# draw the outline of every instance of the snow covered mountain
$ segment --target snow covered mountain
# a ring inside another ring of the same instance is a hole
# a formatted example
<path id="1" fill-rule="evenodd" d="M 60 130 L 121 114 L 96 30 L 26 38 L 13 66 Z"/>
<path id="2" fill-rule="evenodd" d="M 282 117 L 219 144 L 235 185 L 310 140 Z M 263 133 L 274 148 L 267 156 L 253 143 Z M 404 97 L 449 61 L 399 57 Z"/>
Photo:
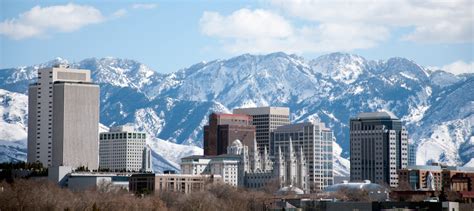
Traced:
<path id="1" fill-rule="evenodd" d="M 156 73 L 145 65 L 132 60 L 112 58 L 95 59 L 91 58 L 69 65 L 92 70 L 93 80 L 101 85 L 101 123 L 108 126 L 135 122 L 137 128 L 150 134 L 150 143 L 153 147 L 153 155 L 159 165 L 157 169 L 178 168 L 179 157 L 195 153 L 201 153 L 202 139 L 202 128 L 206 124 L 208 114 L 213 111 L 230 112 L 233 108 L 247 106 L 289 106 L 292 113 L 292 122 L 298 122 L 318 118 L 334 130 L 337 140 L 335 144 L 336 170 L 338 175 L 348 174 L 348 119 L 360 112 L 383 110 L 391 111 L 403 120 L 408 128 L 411 140 L 417 146 L 418 164 L 434 161 L 441 161 L 454 165 L 472 164 L 471 159 L 474 155 L 473 121 L 474 99 L 474 74 L 454 75 L 441 70 L 431 71 L 405 58 L 393 58 L 383 61 L 371 61 L 357 55 L 338 53 L 324 55 L 309 61 L 295 55 L 288 55 L 284 53 L 274 53 L 266 55 L 254 55 L 246 54 L 229 59 L 198 63 L 187 68 L 168 74 Z M 59 58 L 44 64 L 0 70 L 0 89 L 9 94 L 26 93 L 28 84 L 35 80 L 37 69 L 59 62 L 69 63 Z M 0 154 L 4 157 L 12 158 L 8 146 L 4 140 Z M 7 139 L 0 133 L 0 140 Z M 26 124 L 23 116 L 23 129 Z"/>

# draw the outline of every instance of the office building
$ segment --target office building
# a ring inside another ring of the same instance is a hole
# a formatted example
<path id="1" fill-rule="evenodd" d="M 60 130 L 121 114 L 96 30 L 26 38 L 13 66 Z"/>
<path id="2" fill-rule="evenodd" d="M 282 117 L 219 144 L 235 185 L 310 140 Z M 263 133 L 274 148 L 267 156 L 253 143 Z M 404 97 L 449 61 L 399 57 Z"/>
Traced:
<path id="1" fill-rule="evenodd" d="M 248 115 L 252 117 L 252 123 L 256 128 L 256 139 L 258 148 L 260 153 L 264 153 L 265 147 L 271 150 L 275 148 L 270 144 L 271 138 L 271 134 L 277 127 L 290 124 L 290 117 L 289 108 L 285 107 L 256 107 L 254 108 L 242 108 L 234 109 L 233 112 L 235 114 L 241 114 Z M 273 151 L 269 153 L 273 154 Z"/>
<path id="2" fill-rule="evenodd" d="M 244 145 L 250 146 L 255 138 L 255 126 L 251 126 L 251 117 L 247 115 L 229 114 L 224 114 L 212 113 L 209 117 L 209 124 L 204 127 L 204 155 L 211 156 L 217 155 L 226 154 L 227 147 L 236 139 L 241 140 Z"/>
<path id="3" fill-rule="evenodd" d="M 144 147 L 142 154 L 142 166 L 140 171 L 143 172 L 151 172 L 153 171 L 152 166 L 152 161 L 151 150 L 149 146 L 148 145 Z"/>
<path id="4" fill-rule="evenodd" d="M 290 149 L 289 146 L 292 145 L 297 149 L 302 151 L 304 156 L 308 163 L 309 187 L 312 191 L 321 190 L 334 183 L 333 170 L 333 149 L 332 145 L 335 140 L 333 133 L 330 129 L 326 127 L 324 123 L 314 121 L 316 122 L 307 122 L 282 126 L 277 128 L 273 133 L 272 140 L 274 147 L 274 151 L 277 152 L 281 149 L 285 153 Z"/>
<path id="5" fill-rule="evenodd" d="M 129 184 L 129 188 L 130 192 L 139 193 L 149 193 L 167 191 L 172 192 L 176 192 L 189 193 L 203 191 L 206 186 L 209 185 L 220 183 L 222 182 L 222 177 L 219 175 L 199 175 L 177 174 L 133 174 L 130 178 Z"/>
<path id="6" fill-rule="evenodd" d="M 63 185 L 71 190 L 76 191 L 81 191 L 97 189 L 105 189 L 101 191 L 122 190 L 129 190 L 129 181 L 130 175 L 123 174 L 105 173 L 78 172 L 74 172 L 67 175 L 67 182 Z"/>
<path id="7" fill-rule="evenodd" d="M 361 113 L 356 117 L 350 119 L 350 173 L 351 181 L 357 181 L 370 180 L 378 184 L 386 184 L 392 187 L 398 187 L 398 179 L 397 170 L 408 167 L 408 134 L 400 119 L 388 112 L 373 112 L 371 113 Z"/>
<path id="8" fill-rule="evenodd" d="M 45 166 L 69 166 L 73 167 L 86 166 L 90 169 L 97 169 L 98 165 L 98 143 L 99 107 L 99 86 L 91 83 L 90 70 L 69 69 L 66 65 L 57 65 L 51 68 L 38 69 L 38 81 L 29 87 L 28 150 L 27 161 L 31 163 L 34 162 L 40 162 Z"/>
<path id="9" fill-rule="evenodd" d="M 146 134 L 143 132 L 136 132 L 132 126 L 120 126 L 116 127 L 112 127 L 109 132 L 104 132 L 100 134 L 99 151 L 99 163 L 100 169 L 105 169 L 111 171 L 140 171 L 143 167 L 144 150 L 146 150 Z M 147 161 L 151 161 L 149 156 Z M 147 156 L 145 153 L 145 159 Z"/>
<path id="10" fill-rule="evenodd" d="M 442 190 L 442 171 L 441 166 L 409 166 L 406 168 L 398 170 L 399 188 L 408 188 L 411 190 L 423 190 L 438 191 Z"/>
<path id="11" fill-rule="evenodd" d="M 416 151 L 417 149 L 415 144 L 409 144 L 408 147 L 408 164 L 409 166 L 413 166 L 416 165 Z"/>

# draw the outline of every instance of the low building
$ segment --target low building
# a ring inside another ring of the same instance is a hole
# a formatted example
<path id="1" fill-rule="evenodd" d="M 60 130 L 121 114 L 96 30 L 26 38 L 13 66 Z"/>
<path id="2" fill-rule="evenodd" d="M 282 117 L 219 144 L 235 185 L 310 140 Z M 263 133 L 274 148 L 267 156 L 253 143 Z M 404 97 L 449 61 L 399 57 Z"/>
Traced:
<path id="1" fill-rule="evenodd" d="M 400 188 L 408 187 L 412 190 L 442 190 L 442 170 L 440 166 L 409 166 L 405 169 L 401 169 L 398 171 L 399 183 Z"/>
<path id="2" fill-rule="evenodd" d="M 129 187 L 130 191 L 136 193 L 147 193 L 165 191 L 188 193 L 205 190 L 206 185 L 220 183 L 223 181 L 221 175 L 200 175 L 178 174 L 133 174 L 130 178 Z"/>
<path id="3" fill-rule="evenodd" d="M 295 210 L 308 210 L 331 211 L 335 210 L 340 211 L 352 211 L 356 210 L 373 211 L 377 211 L 384 210 L 388 211 L 403 210 L 418 210 L 441 211 L 449 210 L 450 211 L 461 211 L 459 202 L 394 202 L 390 201 L 376 202 L 369 202 L 361 201 L 357 202 L 351 201 L 327 201 L 318 199 L 304 198 L 295 198 L 291 199 L 283 198 L 275 198 L 274 200 L 265 202 L 265 206 L 267 210 L 283 210 L 281 206 L 274 209 L 276 203 L 290 203 L 286 207 L 290 207 Z"/>
<path id="4" fill-rule="evenodd" d="M 210 174 L 215 175 L 221 175 L 223 179 L 224 183 L 237 187 L 259 188 L 264 186 L 270 180 L 275 177 L 273 174 L 273 164 L 270 159 L 267 151 L 262 155 L 256 150 L 249 151 L 248 146 L 244 145 L 237 138 L 231 145 L 227 147 L 227 154 L 223 154 L 216 156 L 208 156 L 196 155 L 185 157 L 181 159 L 181 169 L 183 174 L 202 175 Z M 257 149 L 256 141 L 254 141 L 254 149 Z"/>
<path id="5" fill-rule="evenodd" d="M 367 180 L 363 182 L 353 182 L 343 181 L 342 183 L 336 184 L 329 186 L 325 189 L 325 192 L 336 192 L 345 190 L 349 190 L 364 191 L 368 193 L 368 197 L 373 201 L 388 201 L 389 199 L 389 190 L 386 188 L 378 184 L 372 183 L 368 180 Z"/>
<path id="6" fill-rule="evenodd" d="M 72 173 L 68 174 L 67 178 L 66 187 L 74 191 L 81 191 L 91 189 L 103 189 L 108 191 L 113 190 L 118 190 L 122 189 L 127 191 L 129 187 L 129 175 L 125 174 L 105 173 L 75 172 L 77 173 Z"/>
<path id="7" fill-rule="evenodd" d="M 435 165 L 415 166 L 409 166 L 405 169 L 402 169 L 398 171 L 400 185 L 398 194 L 402 194 L 408 191 L 430 191 L 439 192 L 443 191 L 447 192 L 451 191 L 458 192 L 461 196 L 461 200 L 468 202 L 474 201 L 474 168 L 468 167 L 456 167 L 433 164 Z"/>

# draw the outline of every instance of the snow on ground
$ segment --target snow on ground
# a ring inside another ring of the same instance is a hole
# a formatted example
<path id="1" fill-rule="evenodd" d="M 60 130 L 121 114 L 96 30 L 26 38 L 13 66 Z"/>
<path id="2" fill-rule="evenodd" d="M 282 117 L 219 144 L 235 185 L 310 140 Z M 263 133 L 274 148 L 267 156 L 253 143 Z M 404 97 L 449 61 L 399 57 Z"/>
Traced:
<path id="1" fill-rule="evenodd" d="M 334 163 L 333 167 L 334 171 L 334 176 L 349 176 L 350 174 L 350 163 L 349 159 L 344 158 L 341 156 L 342 152 L 342 148 L 334 141 L 333 144 L 333 157 Z"/>
<path id="2" fill-rule="evenodd" d="M 432 132 L 430 137 L 420 139 L 416 154 L 417 165 L 423 165 L 431 161 L 439 161 L 448 165 L 457 166 L 461 165 L 462 163 L 459 153 L 458 153 L 461 146 L 467 140 L 472 139 L 472 133 L 470 125 L 471 125 L 474 118 L 474 115 L 465 119 L 452 120 L 435 126 L 431 129 Z"/>
<path id="3" fill-rule="evenodd" d="M 173 143 L 157 138 L 149 139 L 148 138 L 147 143 L 154 152 L 167 160 L 173 166 L 178 169 L 181 167 L 179 165 L 182 157 L 193 155 L 203 155 L 203 149 L 195 146 L 190 146 L 177 144 Z"/>
<path id="4" fill-rule="evenodd" d="M 467 163 L 463 166 L 465 167 L 474 167 L 474 158 L 470 158 L 472 159 Z"/>

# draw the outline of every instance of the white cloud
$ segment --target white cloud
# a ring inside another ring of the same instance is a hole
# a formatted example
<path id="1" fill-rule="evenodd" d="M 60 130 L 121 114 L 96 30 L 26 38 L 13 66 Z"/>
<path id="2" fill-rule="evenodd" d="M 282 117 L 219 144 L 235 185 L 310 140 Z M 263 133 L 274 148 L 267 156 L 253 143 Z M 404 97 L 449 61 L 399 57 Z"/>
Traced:
<path id="1" fill-rule="evenodd" d="M 237 11 L 226 17 L 222 16 L 216 12 L 204 12 L 204 13 L 200 20 L 201 27 L 201 31 L 208 36 L 215 36 L 225 38 L 250 39 L 257 38 L 284 38 L 290 36 L 293 32 L 292 26 L 284 18 L 269 11 L 257 9 L 253 11 L 246 9 L 242 9 Z"/>
<path id="2" fill-rule="evenodd" d="M 293 26 L 287 19 L 271 11 L 259 9 L 254 10 L 244 9 L 240 9 L 227 16 L 223 16 L 216 12 L 205 12 L 200 20 L 201 32 L 206 35 L 215 37 L 220 39 L 224 45 L 225 50 L 235 53 L 241 53 L 245 52 L 256 53 L 265 53 L 277 51 L 283 51 L 292 53 L 315 52 L 344 51 L 372 47 L 389 37 L 389 31 L 386 27 L 361 24 L 329 23 L 314 24 L 297 27 Z"/>
<path id="3" fill-rule="evenodd" d="M 282 0 L 271 0 L 271 4 L 284 11 L 289 15 L 312 21 L 324 23 L 360 23 L 374 26 L 397 27 L 413 27 L 414 30 L 402 39 L 422 42 L 457 43 L 462 42 L 474 42 L 474 30 L 473 1 L 469 0 L 454 0 L 448 1 L 430 0 L 424 1 L 402 0 L 397 1 L 387 0 L 374 1 L 370 0 L 338 1 L 312 0 L 297 0 L 289 2 Z"/>
<path id="4" fill-rule="evenodd" d="M 144 4 L 133 4 L 132 7 L 134 9 L 153 9 L 157 7 L 158 6 L 157 4 L 149 3 L 150 4 L 146 3 L 148 4 L 142 3 Z"/>
<path id="5" fill-rule="evenodd" d="M 16 18 L 6 20 L 0 23 L 0 34 L 7 36 L 13 39 L 22 39 L 45 35 L 46 34 L 52 32 L 73 32 L 85 26 L 93 24 L 97 24 L 107 20 L 99 10 L 91 6 L 83 5 L 78 5 L 70 3 L 71 4 L 45 7 L 36 6 L 28 11 L 21 14 Z M 124 11 L 119 10 L 111 16 L 114 17 L 118 17 L 124 14 Z"/>
<path id="6" fill-rule="evenodd" d="M 459 60 L 447 65 L 445 65 L 441 67 L 428 67 L 429 69 L 434 70 L 438 70 L 440 69 L 457 75 L 465 73 L 474 73 L 474 61 L 467 63 L 461 60 Z"/>
<path id="7" fill-rule="evenodd" d="M 127 10 L 125 9 L 120 9 L 116 11 L 112 14 L 112 18 L 119 18 L 125 16 L 127 14 Z"/>

